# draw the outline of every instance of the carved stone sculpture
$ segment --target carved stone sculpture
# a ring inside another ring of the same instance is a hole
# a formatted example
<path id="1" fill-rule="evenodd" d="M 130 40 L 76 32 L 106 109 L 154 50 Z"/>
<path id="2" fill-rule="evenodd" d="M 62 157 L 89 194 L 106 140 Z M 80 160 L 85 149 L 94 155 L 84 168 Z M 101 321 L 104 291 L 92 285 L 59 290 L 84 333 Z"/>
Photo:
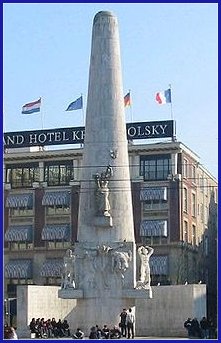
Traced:
<path id="1" fill-rule="evenodd" d="M 124 278 L 124 274 L 125 272 L 129 267 L 129 263 L 132 259 L 132 253 L 131 251 L 127 252 L 115 251 L 112 254 L 112 271 L 122 272 L 121 273 L 121 277 Z"/>
<path id="2" fill-rule="evenodd" d="M 94 175 L 96 186 L 96 200 L 97 204 L 98 214 L 104 216 L 110 216 L 109 210 L 110 212 L 109 194 L 109 190 L 108 186 L 109 180 L 113 174 L 112 166 L 108 166 L 105 172 L 100 173 L 99 175 L 98 173 Z"/>
<path id="3" fill-rule="evenodd" d="M 154 250 L 152 247 L 146 246 L 140 246 L 138 249 L 138 253 L 141 261 L 140 272 L 140 279 L 137 283 L 137 288 L 145 288 L 150 286 L 151 279 L 150 274 L 150 269 L 149 260 L 151 255 L 153 254 Z"/>
<path id="4" fill-rule="evenodd" d="M 75 288 L 74 273 L 74 268 L 75 256 L 71 249 L 67 249 L 67 250 L 64 257 L 64 271 L 62 279 L 62 288 Z"/>

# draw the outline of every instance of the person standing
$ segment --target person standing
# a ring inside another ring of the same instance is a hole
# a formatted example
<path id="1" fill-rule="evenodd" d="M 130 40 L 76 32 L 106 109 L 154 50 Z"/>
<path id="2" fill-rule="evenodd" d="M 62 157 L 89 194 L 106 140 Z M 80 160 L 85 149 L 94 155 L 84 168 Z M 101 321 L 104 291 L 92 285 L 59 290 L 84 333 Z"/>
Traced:
<path id="1" fill-rule="evenodd" d="M 187 331 L 188 335 L 188 337 L 189 337 L 193 336 L 192 329 L 192 321 L 190 317 L 189 316 L 185 322 L 184 321 L 184 326 Z"/>
<path id="2" fill-rule="evenodd" d="M 202 338 L 204 338 L 208 339 L 209 337 L 209 322 L 205 316 L 201 319 L 200 323 L 200 327 L 202 331 Z"/>
<path id="3" fill-rule="evenodd" d="M 131 335 L 133 339 L 134 337 L 134 333 L 135 317 L 133 313 L 132 314 L 132 310 L 133 309 L 129 308 L 129 313 L 128 311 L 126 319 L 127 333 L 128 337 L 127 337 L 129 340 Z"/>
<path id="4" fill-rule="evenodd" d="M 127 329 L 126 331 L 127 327 L 126 324 L 127 310 L 124 308 L 120 315 L 120 325 L 119 325 L 121 329 L 121 335 L 124 337 L 126 337 L 126 333 Z"/>

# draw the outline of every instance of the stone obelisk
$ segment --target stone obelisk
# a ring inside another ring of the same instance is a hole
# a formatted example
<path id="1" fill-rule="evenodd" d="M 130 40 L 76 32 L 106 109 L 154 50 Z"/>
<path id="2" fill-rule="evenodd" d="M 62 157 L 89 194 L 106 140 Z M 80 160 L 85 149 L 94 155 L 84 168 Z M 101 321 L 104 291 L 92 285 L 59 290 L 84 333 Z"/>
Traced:
<path id="1" fill-rule="evenodd" d="M 128 156 L 124 104 L 120 54 L 119 35 L 117 19 L 111 12 L 100 12 L 94 17 L 92 40 L 87 106 L 83 158 L 81 181 L 80 205 L 78 235 L 78 240 L 95 242 L 106 241 L 110 242 L 127 240 L 134 243 L 134 234 Z M 108 181 L 110 209 L 106 216 L 98 213 L 96 206 L 98 205 L 94 196 L 96 184 L 93 175 L 100 174 L 105 171 L 109 164 L 112 168 L 112 175 Z M 93 222 L 97 220 L 97 225 Z"/>
<path id="2" fill-rule="evenodd" d="M 96 324 L 118 325 L 119 321 L 119 315 L 122 309 L 134 306 L 136 298 L 148 298 L 150 294 L 147 290 L 136 290 L 136 247 L 134 237 L 134 230 L 127 142 L 124 106 L 118 24 L 117 19 L 111 12 L 103 11 L 96 14 L 93 23 L 92 42 L 90 64 L 88 93 L 84 144 L 81 179 L 78 226 L 78 241 L 75 245 L 74 253 L 75 259 L 75 280 L 74 288 L 65 288 L 60 291 L 59 296 L 65 298 L 77 298 L 77 315 L 75 322 L 82 327 L 82 319 L 86 324 L 85 331 Z"/>

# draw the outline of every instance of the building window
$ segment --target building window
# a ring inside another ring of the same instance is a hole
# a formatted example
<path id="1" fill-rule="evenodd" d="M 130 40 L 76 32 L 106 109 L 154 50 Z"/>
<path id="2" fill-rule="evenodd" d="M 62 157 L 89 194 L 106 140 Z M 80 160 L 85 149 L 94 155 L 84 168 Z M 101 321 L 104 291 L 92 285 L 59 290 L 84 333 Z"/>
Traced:
<path id="1" fill-rule="evenodd" d="M 201 222 L 203 223 L 204 221 L 204 207 L 202 203 L 200 206 L 200 207 Z"/>
<path id="2" fill-rule="evenodd" d="M 17 285 L 33 284 L 34 284 L 33 279 L 28 279 L 30 278 L 25 279 L 19 278 L 20 279 L 12 278 L 10 280 L 10 284 Z"/>
<path id="3" fill-rule="evenodd" d="M 192 242 L 193 246 L 196 246 L 196 225 L 192 225 Z"/>
<path id="4" fill-rule="evenodd" d="M 214 198 L 215 203 L 219 202 L 218 201 L 218 189 L 216 188 L 215 187 Z"/>
<path id="5" fill-rule="evenodd" d="M 46 241 L 45 244 L 46 248 L 51 249 L 58 249 L 69 248 L 70 246 L 70 242 L 68 241 Z"/>
<path id="6" fill-rule="evenodd" d="M 188 222 L 186 221 L 184 221 L 184 237 L 183 238 L 184 242 L 188 242 Z"/>
<path id="7" fill-rule="evenodd" d="M 200 189 L 203 194 L 204 191 L 204 179 L 202 175 L 200 178 Z"/>
<path id="8" fill-rule="evenodd" d="M 183 161 L 183 177 L 187 178 L 188 176 L 188 160 L 184 158 Z"/>
<path id="9" fill-rule="evenodd" d="M 141 243 L 144 244 L 149 245 L 153 245 L 153 243 L 151 237 L 143 236 L 141 236 L 140 239 L 141 239 Z"/>
<path id="10" fill-rule="evenodd" d="M 192 216 L 195 217 L 196 217 L 196 194 L 194 193 L 192 193 L 192 203 L 191 201 L 192 209 Z"/>
<path id="11" fill-rule="evenodd" d="M 164 155 L 144 156 L 140 156 L 140 175 L 144 177 L 144 180 L 163 180 L 167 179 L 168 175 L 172 173 L 171 168 L 171 156 L 166 154 Z"/>
<path id="12" fill-rule="evenodd" d="M 68 185 L 71 180 L 73 180 L 74 176 L 73 162 L 71 161 L 66 161 L 62 162 L 49 162 L 45 163 L 44 177 L 44 181 L 48 182 L 48 186 L 63 185 Z"/>
<path id="13" fill-rule="evenodd" d="M 183 211 L 187 213 L 188 213 L 188 193 L 187 188 L 182 189 L 184 190 L 183 197 Z"/>
<path id="14" fill-rule="evenodd" d="M 10 208 L 10 217 L 24 217 L 33 216 L 34 212 L 33 208 Z"/>
<path id="15" fill-rule="evenodd" d="M 168 203 L 164 201 L 148 200 L 150 201 L 145 201 L 143 204 L 143 210 L 144 212 L 152 210 L 164 210 L 168 209 Z"/>
<path id="16" fill-rule="evenodd" d="M 52 206 L 47 206 L 46 209 L 46 215 L 63 215 L 70 214 L 70 206 L 66 205 L 59 205 L 55 206 L 56 205 Z"/>
<path id="17" fill-rule="evenodd" d="M 205 178 L 204 185 L 204 191 L 205 195 L 208 195 L 208 178 Z"/>
<path id="18" fill-rule="evenodd" d="M 159 281 L 159 277 L 162 281 L 165 277 L 165 281 L 168 277 L 169 272 L 168 257 L 169 256 L 164 255 L 155 255 L 150 257 L 150 269 L 151 277 L 152 281 L 156 278 L 152 279 L 155 276 Z"/>
<path id="19" fill-rule="evenodd" d="M 56 277 L 47 277 L 46 280 L 45 285 L 49 285 L 60 286 L 62 282 L 62 279 L 59 277 L 54 278 Z"/>
<path id="20" fill-rule="evenodd" d="M 192 182 L 195 183 L 196 183 L 196 166 L 194 165 L 192 165 Z"/>
<path id="21" fill-rule="evenodd" d="M 9 249 L 12 250 L 28 250 L 33 249 L 33 243 L 27 242 L 9 242 Z"/>
<path id="22" fill-rule="evenodd" d="M 39 178 L 40 172 L 38 162 L 33 164 L 7 165 L 6 168 L 6 183 L 10 183 L 11 184 L 11 188 L 19 188 L 32 187 L 33 182 L 39 182 Z"/>

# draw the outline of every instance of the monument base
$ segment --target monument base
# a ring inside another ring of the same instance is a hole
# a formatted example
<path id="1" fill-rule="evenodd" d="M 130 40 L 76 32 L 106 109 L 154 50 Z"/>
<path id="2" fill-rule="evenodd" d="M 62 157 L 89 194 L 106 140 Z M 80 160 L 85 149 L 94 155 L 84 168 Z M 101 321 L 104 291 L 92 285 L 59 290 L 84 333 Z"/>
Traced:
<path id="1" fill-rule="evenodd" d="M 82 299 L 97 298 L 101 296 L 100 290 L 96 289 L 89 289 L 84 291 L 80 289 L 68 288 L 70 289 L 62 289 L 58 290 L 58 297 L 64 299 Z M 148 289 L 144 289 L 140 290 L 136 289 L 124 289 L 122 290 L 122 294 L 120 295 L 122 298 L 135 299 L 151 299 L 152 297 L 152 291 L 151 287 Z M 119 294 L 118 292 L 114 292 L 111 290 L 103 290 L 102 293 L 102 297 L 109 298 L 119 298 Z"/>
<path id="2" fill-rule="evenodd" d="M 193 317 L 201 318 L 206 315 L 206 284 L 190 284 L 184 285 L 152 286 L 153 296 L 151 301 L 144 299 L 135 299 L 134 304 L 132 299 L 123 298 L 109 301 L 105 298 L 101 299 L 107 305 L 100 318 L 98 315 L 101 311 L 101 300 L 97 298 L 97 303 L 93 303 L 93 299 L 91 299 L 83 306 L 84 300 L 80 299 L 75 300 L 73 299 L 58 298 L 58 292 L 67 290 L 60 290 L 58 286 L 18 285 L 17 290 L 17 322 L 17 333 L 20 339 L 25 338 L 30 339 L 30 332 L 28 325 L 33 317 L 41 317 L 43 313 L 47 313 L 48 317 L 52 317 L 64 319 L 67 318 L 71 329 L 71 335 L 76 327 L 80 326 L 87 336 L 89 335 L 91 326 L 97 322 L 106 323 L 112 325 L 119 323 L 119 315 L 123 308 L 127 308 L 136 306 L 136 336 L 151 337 L 149 336 L 167 337 L 187 337 L 186 329 L 180 323 L 184 322 L 188 316 Z M 107 318 L 107 314 L 114 310 L 117 306 L 115 318 L 114 313 L 110 320 Z M 85 314 L 90 311 L 92 319 L 88 322 L 85 321 Z M 81 317 L 80 313 L 79 303 L 85 308 L 85 312 Z M 94 307 L 100 310 L 94 312 Z M 72 291 L 79 291 L 79 289 L 72 289 Z M 113 308 L 109 305 L 113 303 Z M 123 292 L 127 292 L 126 288 Z M 169 313 L 168 317 L 165 313 Z M 133 289 L 128 291 L 134 291 Z"/>

